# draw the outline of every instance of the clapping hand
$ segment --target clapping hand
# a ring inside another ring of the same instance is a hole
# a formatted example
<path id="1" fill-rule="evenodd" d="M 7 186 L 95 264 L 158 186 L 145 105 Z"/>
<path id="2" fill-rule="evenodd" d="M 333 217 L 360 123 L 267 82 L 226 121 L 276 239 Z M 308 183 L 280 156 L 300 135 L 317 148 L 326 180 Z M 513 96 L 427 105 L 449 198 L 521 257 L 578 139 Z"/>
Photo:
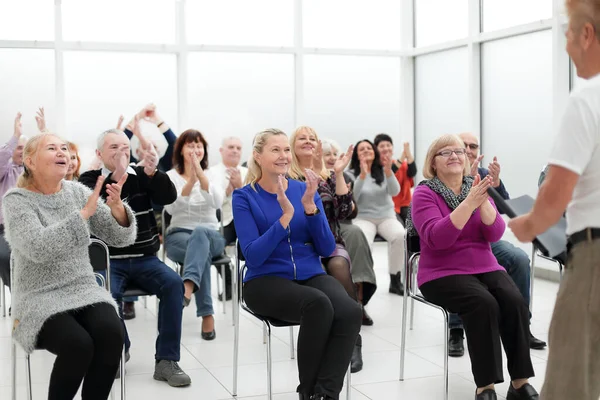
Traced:
<path id="1" fill-rule="evenodd" d="M 112 176 L 115 181 L 120 181 L 123 176 L 127 174 L 128 162 L 128 149 L 121 149 L 115 153 L 113 157 L 115 168 Z"/>
<path id="2" fill-rule="evenodd" d="M 22 123 L 21 121 L 22 115 L 19 111 L 16 116 L 15 118 L 14 125 L 14 136 L 18 138 L 20 138 L 22 134 Z"/>
<path id="3" fill-rule="evenodd" d="M 479 155 L 476 159 L 471 166 L 471 170 L 470 175 L 474 177 L 478 176 L 478 168 L 479 164 L 482 160 L 484 156 L 485 155 Z"/>
<path id="4" fill-rule="evenodd" d="M 323 168 L 323 161 L 322 142 L 319 140 L 316 147 L 313 149 L 312 158 L 312 170 L 320 173 Z"/>
<path id="5" fill-rule="evenodd" d="M 316 194 L 320 179 L 318 175 L 310 169 L 306 169 L 305 172 L 306 185 L 306 189 L 301 200 L 304 207 L 305 211 L 312 212 L 314 211 L 316 207 L 314 201 L 315 194 Z"/>
<path id="6" fill-rule="evenodd" d="M 107 195 L 106 204 L 112 209 L 116 207 L 121 207 L 122 205 L 121 196 L 122 188 L 126 181 L 129 174 L 124 174 L 121 178 L 117 183 L 109 184 L 106 185 L 106 189 Z"/>
<path id="7" fill-rule="evenodd" d="M 294 212 L 294 208 L 293 206 L 287 197 L 285 192 L 284 183 L 286 179 L 283 175 L 279 175 L 278 177 L 277 200 L 283 212 L 283 215 L 293 216 Z"/>
<path id="8" fill-rule="evenodd" d="M 105 179 L 102 175 L 98 177 L 96 185 L 93 192 L 89 197 L 85 205 L 80 212 L 81 216 L 86 220 L 87 220 L 94 215 L 97 209 L 98 199 L 99 201 L 100 193 Z"/>
<path id="9" fill-rule="evenodd" d="M 229 174 L 229 181 L 233 188 L 233 189 L 240 188 L 243 186 L 243 185 L 241 177 L 241 172 L 236 168 L 228 168 L 227 170 Z"/>
<path id="10" fill-rule="evenodd" d="M 500 184 L 500 177 L 499 177 L 501 170 L 500 165 L 497 159 L 497 157 L 494 157 L 492 163 L 489 164 L 488 168 L 489 174 L 491 177 L 493 182 L 492 187 L 497 188 Z"/>
<path id="11" fill-rule="evenodd" d="M 37 112 L 35 118 L 38 128 L 39 132 L 43 133 L 47 131 L 46 123 L 45 118 L 44 108 L 40 107 Z"/>
<path id="12" fill-rule="evenodd" d="M 473 184 L 467 197 L 465 200 L 474 209 L 479 208 L 484 202 L 488 200 L 488 195 L 487 191 L 492 185 L 492 181 L 491 177 L 487 176 L 482 180 L 479 175 L 476 175 Z"/>
<path id="13" fill-rule="evenodd" d="M 339 157 L 336 161 L 333 168 L 336 174 L 342 173 L 348 165 L 350 163 L 354 147 L 353 145 L 350 145 L 346 153 L 340 155 Z"/>
<path id="14" fill-rule="evenodd" d="M 392 170 L 393 160 L 391 156 L 392 155 L 382 155 L 381 158 L 381 164 L 383 167 L 386 174 L 391 172 Z"/>
<path id="15" fill-rule="evenodd" d="M 360 168 L 361 172 L 360 173 L 360 177 L 361 179 L 365 179 L 368 174 L 370 173 L 370 169 L 364 157 L 359 157 L 360 163 Z"/>
<path id="16" fill-rule="evenodd" d="M 122 124 L 124 120 L 124 116 L 122 115 L 120 115 L 116 127 L 117 130 L 122 130 Z"/>

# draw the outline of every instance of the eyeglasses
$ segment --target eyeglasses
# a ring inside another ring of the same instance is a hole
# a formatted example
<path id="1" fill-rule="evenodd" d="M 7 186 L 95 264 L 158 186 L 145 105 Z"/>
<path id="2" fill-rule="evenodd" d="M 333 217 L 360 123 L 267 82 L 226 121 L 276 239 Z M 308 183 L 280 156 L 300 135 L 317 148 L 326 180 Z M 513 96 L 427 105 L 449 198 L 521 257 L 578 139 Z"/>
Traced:
<path id="1" fill-rule="evenodd" d="M 444 150 L 434 155 L 439 156 L 441 156 L 445 158 L 450 158 L 453 153 L 460 157 L 466 154 L 466 150 L 464 149 L 457 149 L 453 150 Z"/>
<path id="2" fill-rule="evenodd" d="M 472 143 L 470 144 L 464 143 L 465 147 L 470 148 L 472 150 L 478 150 L 479 146 L 478 144 Z"/>

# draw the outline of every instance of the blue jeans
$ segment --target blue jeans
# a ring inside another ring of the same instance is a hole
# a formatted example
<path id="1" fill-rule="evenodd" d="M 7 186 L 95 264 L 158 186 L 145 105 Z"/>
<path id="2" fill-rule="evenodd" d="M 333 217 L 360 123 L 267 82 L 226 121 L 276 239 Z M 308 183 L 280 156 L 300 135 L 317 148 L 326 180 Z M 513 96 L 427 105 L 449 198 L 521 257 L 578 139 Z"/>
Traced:
<path id="1" fill-rule="evenodd" d="M 491 243 L 491 249 L 498 262 L 507 272 L 514 282 L 528 305 L 530 304 L 530 277 L 531 271 L 530 260 L 526 253 L 521 249 L 516 247 L 509 242 L 501 240 L 497 242 Z M 460 317 L 456 314 L 450 314 L 449 325 L 449 329 L 463 329 L 463 325 Z"/>
<path id="2" fill-rule="evenodd" d="M 113 296 L 119 304 L 120 313 L 122 317 L 122 294 L 128 285 L 134 285 L 157 296 L 160 300 L 158 315 L 158 336 L 156 342 L 156 360 L 167 360 L 180 361 L 180 345 L 182 325 L 182 306 L 184 290 L 184 286 L 180 276 L 155 256 L 145 256 L 145 257 L 122 259 L 111 259 L 111 291 Z M 127 352 L 130 347 L 130 340 L 125 327 L 125 348 Z"/>
<path id="3" fill-rule="evenodd" d="M 225 246 L 225 240 L 221 234 L 216 230 L 205 226 L 197 226 L 193 231 L 181 228 L 174 228 L 169 230 L 164 240 L 168 257 L 174 261 L 183 264 L 183 281 L 189 280 L 194 283 L 195 288 L 194 293 L 197 310 L 197 316 L 201 317 L 215 314 L 214 313 L 211 294 L 211 281 L 210 270 L 212 259 L 213 258 L 222 254 Z"/>

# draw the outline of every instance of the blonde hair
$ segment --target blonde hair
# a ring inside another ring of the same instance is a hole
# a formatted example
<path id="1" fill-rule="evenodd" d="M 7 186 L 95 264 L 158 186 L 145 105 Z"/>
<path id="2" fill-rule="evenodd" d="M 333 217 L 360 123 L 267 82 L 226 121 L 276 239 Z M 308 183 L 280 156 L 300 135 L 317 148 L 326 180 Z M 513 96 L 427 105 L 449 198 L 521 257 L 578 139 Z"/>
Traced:
<path id="1" fill-rule="evenodd" d="M 67 142 L 68 147 L 70 153 L 75 153 L 78 165 L 77 164 L 77 168 L 73 173 L 73 180 L 78 180 L 80 176 L 81 160 L 80 156 L 79 155 L 78 147 L 75 143 L 71 142 Z"/>
<path id="2" fill-rule="evenodd" d="M 261 154 L 268 139 L 273 136 L 282 135 L 288 137 L 283 131 L 274 128 L 270 128 L 256 134 L 253 140 L 253 151 L 248 161 L 248 171 L 245 180 L 245 185 L 250 184 L 253 189 L 256 190 L 255 185 L 262 177 L 262 170 L 255 159 L 255 154 Z"/>
<path id="3" fill-rule="evenodd" d="M 45 132 L 34 136 L 28 140 L 24 147 L 23 154 L 23 163 L 24 171 L 18 178 L 16 185 L 19 188 L 23 188 L 29 185 L 33 181 L 33 176 L 32 172 L 27 167 L 26 163 L 27 159 L 33 158 L 37 153 L 39 149 L 40 144 L 42 140 L 49 136 L 53 136 L 63 140 L 62 138 L 55 134 L 50 132 Z"/>
<path id="4" fill-rule="evenodd" d="M 298 180 L 302 180 L 305 178 L 304 173 L 300 165 L 296 154 L 294 149 L 297 136 L 305 130 L 309 135 L 314 135 L 315 139 L 319 141 L 318 135 L 314 129 L 310 127 L 306 126 L 299 126 L 293 133 L 290 138 L 290 145 L 292 149 L 292 162 L 291 167 L 288 174 L 292 179 Z M 330 172 L 326 168 L 323 161 L 321 171 L 313 171 L 318 175 L 325 180 L 329 178 Z"/>
<path id="5" fill-rule="evenodd" d="M 585 23 L 589 22 L 595 29 L 596 38 L 600 41 L 600 1 L 596 0 L 566 0 L 566 9 L 570 21 L 570 25 L 574 28 L 575 31 L 579 31 Z"/>
<path id="6" fill-rule="evenodd" d="M 448 146 L 455 145 L 460 148 L 465 148 L 464 143 L 457 134 L 446 134 L 439 137 L 433 141 L 428 150 L 423 168 L 423 176 L 427 179 L 431 179 L 438 175 L 433 167 L 433 163 L 436 155 L 441 149 Z M 465 160 L 463 176 L 470 175 L 470 164 L 466 153 L 464 156 Z"/>

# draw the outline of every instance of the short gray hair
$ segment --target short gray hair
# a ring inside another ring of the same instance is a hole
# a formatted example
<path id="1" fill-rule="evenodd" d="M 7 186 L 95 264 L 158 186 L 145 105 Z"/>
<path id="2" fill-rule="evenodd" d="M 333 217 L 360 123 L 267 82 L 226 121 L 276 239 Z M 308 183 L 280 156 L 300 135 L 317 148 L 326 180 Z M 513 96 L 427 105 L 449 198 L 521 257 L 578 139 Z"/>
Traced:
<path id="1" fill-rule="evenodd" d="M 105 141 L 105 137 L 109 134 L 113 134 L 122 135 L 128 136 L 122 131 L 114 128 L 113 129 L 109 129 L 103 132 L 98 136 L 97 141 L 97 150 L 101 151 L 103 147 Z"/>
<path id="2" fill-rule="evenodd" d="M 334 149 L 338 151 L 338 154 L 341 150 L 341 149 L 340 145 L 334 140 L 325 138 L 321 140 L 322 144 L 322 148 L 323 152 L 331 151 L 335 150 Z"/>
<path id="3" fill-rule="evenodd" d="M 222 147 L 225 146 L 226 142 L 230 140 L 237 140 L 241 142 L 242 142 L 241 138 L 234 136 L 230 136 L 223 138 L 221 145 Z"/>

